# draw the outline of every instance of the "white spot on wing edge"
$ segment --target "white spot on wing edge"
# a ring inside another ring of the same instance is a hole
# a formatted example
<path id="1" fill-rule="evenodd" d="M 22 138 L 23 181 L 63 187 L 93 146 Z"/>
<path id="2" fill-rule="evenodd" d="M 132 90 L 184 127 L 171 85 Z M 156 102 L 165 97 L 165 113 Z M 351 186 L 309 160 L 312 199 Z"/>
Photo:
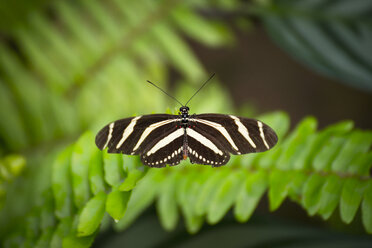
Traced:
<path id="1" fill-rule="evenodd" d="M 241 122 L 236 116 L 230 115 L 230 116 L 234 121 L 238 127 L 238 130 L 243 136 L 250 144 L 253 148 L 256 148 L 256 146 L 252 139 L 250 138 L 248 130 Z"/>
<path id="2" fill-rule="evenodd" d="M 128 126 L 124 129 L 123 134 L 121 139 L 118 143 L 116 147 L 117 150 L 125 141 L 130 135 L 133 131 L 136 124 L 137 120 L 141 118 L 141 116 L 139 116 L 134 118 L 133 118 Z"/>
<path id="3" fill-rule="evenodd" d="M 106 148 L 108 144 L 112 137 L 112 133 L 114 128 L 115 123 L 113 121 L 109 126 L 109 132 L 107 140 L 103 148 L 104 149 Z"/>
<path id="4" fill-rule="evenodd" d="M 262 122 L 258 121 L 257 122 L 259 128 L 260 134 L 260 135 L 263 141 L 265 146 L 266 146 L 267 149 L 271 149 L 270 148 L 267 143 L 265 138 L 263 130 L 263 126 Z"/>

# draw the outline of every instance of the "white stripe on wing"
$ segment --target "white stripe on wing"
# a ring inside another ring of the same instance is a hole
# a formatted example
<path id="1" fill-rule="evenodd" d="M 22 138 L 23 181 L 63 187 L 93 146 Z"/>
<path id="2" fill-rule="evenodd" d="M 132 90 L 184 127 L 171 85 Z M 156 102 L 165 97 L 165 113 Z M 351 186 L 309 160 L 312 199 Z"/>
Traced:
<path id="1" fill-rule="evenodd" d="M 124 129 L 123 134 L 121 139 L 118 143 L 116 147 L 116 149 L 120 149 L 119 148 L 125 141 L 130 135 L 133 131 L 136 124 L 137 120 L 141 118 L 141 116 L 140 116 L 133 118 L 128 126 Z"/>
<path id="2" fill-rule="evenodd" d="M 242 123 L 238 117 L 231 115 L 229 116 L 234 120 L 236 125 L 238 126 L 238 130 L 242 135 L 250 144 L 253 148 L 256 148 L 256 145 L 250 137 L 249 134 L 248 130 Z"/>
<path id="3" fill-rule="evenodd" d="M 194 118 L 196 119 L 192 119 L 192 120 L 209 126 L 214 128 L 222 134 L 223 136 L 237 152 L 239 151 L 238 147 L 237 147 L 231 137 L 227 131 L 223 126 L 218 123 L 202 119 L 200 119 Z"/>

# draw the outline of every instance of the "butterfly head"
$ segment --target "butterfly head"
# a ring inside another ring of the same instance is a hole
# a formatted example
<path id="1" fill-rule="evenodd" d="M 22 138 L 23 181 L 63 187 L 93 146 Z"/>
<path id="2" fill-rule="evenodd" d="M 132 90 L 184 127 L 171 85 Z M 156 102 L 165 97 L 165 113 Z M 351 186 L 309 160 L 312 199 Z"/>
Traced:
<path id="1" fill-rule="evenodd" d="M 180 106 L 179 112 L 180 110 L 180 115 L 185 116 L 185 115 L 188 116 L 189 109 L 190 108 L 186 106 L 182 106 L 181 108 Z"/>

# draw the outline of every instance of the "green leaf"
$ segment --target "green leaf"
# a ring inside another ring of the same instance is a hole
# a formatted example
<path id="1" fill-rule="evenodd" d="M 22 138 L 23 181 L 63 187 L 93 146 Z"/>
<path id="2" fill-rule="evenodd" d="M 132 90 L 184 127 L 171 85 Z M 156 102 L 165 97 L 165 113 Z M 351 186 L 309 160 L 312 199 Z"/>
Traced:
<path id="1" fill-rule="evenodd" d="M 343 135 L 350 131 L 351 130 L 353 126 L 353 122 L 349 121 L 345 121 L 330 126 L 323 130 L 318 134 L 314 136 L 312 144 L 309 146 L 309 150 L 307 155 L 303 157 L 303 164 L 302 168 L 308 168 L 308 169 L 312 167 L 314 158 L 315 158 L 318 153 L 319 149 L 319 147 L 323 146 L 326 142 L 331 137 L 335 135 Z M 320 170 L 322 166 L 326 165 L 324 163 L 320 163 L 320 165 L 315 164 L 314 162 L 316 170 Z"/>
<path id="2" fill-rule="evenodd" d="M 9 155 L 4 158 L 4 161 L 8 171 L 14 176 L 18 176 L 24 169 L 26 165 L 26 158 L 20 155 L 12 154 L 13 155 Z"/>
<path id="3" fill-rule="evenodd" d="M 169 58 L 176 68 L 180 70 L 187 77 L 193 81 L 200 80 L 204 74 L 202 67 L 197 59 L 195 58 L 190 49 L 184 41 L 176 34 L 171 26 L 164 22 L 158 22 L 153 28 L 153 33 L 154 37 L 164 52 Z"/>
<path id="4" fill-rule="evenodd" d="M 68 236 L 70 229 L 72 225 L 72 220 L 69 218 L 65 218 L 64 220 L 63 218 L 56 228 L 54 232 L 50 243 L 50 247 L 53 248 L 62 248 L 62 242 L 64 237 Z"/>
<path id="5" fill-rule="evenodd" d="M 288 194 L 290 186 L 291 180 L 290 182 L 291 175 L 289 172 L 279 171 L 280 170 L 275 170 L 270 174 L 269 181 L 269 185 L 270 185 L 268 194 L 270 202 L 270 211 L 273 211 L 277 209 L 282 203 Z"/>
<path id="6" fill-rule="evenodd" d="M 106 197 L 106 193 L 104 192 L 100 192 L 92 198 L 89 201 L 84 207 L 80 215 L 79 220 L 77 231 L 77 234 L 79 237 L 92 235 L 97 229 L 99 226 L 105 212 Z"/>
<path id="7" fill-rule="evenodd" d="M 296 159 L 295 168 L 298 169 L 310 169 L 312 166 L 312 162 L 317 153 L 319 149 L 331 136 L 336 135 L 344 135 L 352 129 L 353 125 L 352 121 L 344 121 L 328 127 L 317 134 L 314 134 L 309 137 L 308 143 L 305 150 L 304 148 Z"/>
<path id="8" fill-rule="evenodd" d="M 144 173 L 144 172 L 141 171 L 136 169 L 133 169 L 127 173 L 127 177 L 125 178 L 123 183 L 120 185 L 118 189 L 121 191 L 129 191 L 133 189 L 136 185 L 139 180 L 143 177 Z"/>
<path id="9" fill-rule="evenodd" d="M 199 190 L 199 191 L 196 197 L 195 205 L 194 210 L 196 214 L 200 216 L 204 215 L 207 211 L 208 207 L 208 205 L 213 198 L 214 198 L 217 191 L 216 186 L 224 176 L 223 169 L 219 169 L 213 173 L 206 181 Z"/>
<path id="10" fill-rule="evenodd" d="M 355 157 L 348 167 L 348 173 L 356 175 L 361 175 L 367 177 L 369 176 L 369 172 L 372 165 L 371 160 L 372 162 L 372 151 L 369 151 L 369 152 L 358 155 L 360 156 Z"/>
<path id="11" fill-rule="evenodd" d="M 151 169 L 143 178 L 137 185 L 133 190 L 130 198 L 128 204 L 126 212 L 124 216 L 114 227 L 118 230 L 122 230 L 128 227 L 138 216 L 138 215 L 152 203 L 161 184 L 160 184 L 163 179 L 163 176 L 160 171 L 155 169 Z"/>
<path id="12" fill-rule="evenodd" d="M 353 131 L 350 135 L 347 141 L 342 148 L 339 154 L 333 162 L 332 165 L 332 170 L 340 172 L 347 172 L 349 164 L 358 156 L 363 153 L 366 153 L 370 149 L 372 142 L 372 132 L 364 131 Z"/>
<path id="13" fill-rule="evenodd" d="M 90 197 L 89 174 L 89 166 L 90 160 L 93 150 L 94 139 L 92 134 L 89 131 L 79 138 L 79 140 L 75 144 L 73 150 L 71 160 L 71 169 L 73 189 L 74 203 L 79 209 L 83 207 Z"/>
<path id="14" fill-rule="evenodd" d="M 39 216 L 36 216 L 35 213 L 31 213 L 29 216 L 28 214 L 25 225 L 26 226 L 25 231 L 25 236 L 27 240 L 30 244 L 34 244 L 40 234 L 40 232 L 38 224 L 39 224 L 40 220 Z"/>
<path id="15" fill-rule="evenodd" d="M 50 115 L 46 116 L 45 110 L 49 106 L 43 103 L 49 101 L 45 99 L 53 99 L 42 95 L 46 93 L 40 83 L 35 80 L 34 75 L 30 73 L 29 68 L 25 68 L 20 58 L 13 52 L 0 45 L 0 54 L 2 54 L 0 61 L 1 66 L 6 75 L 7 80 L 5 81 L 14 95 L 14 100 L 18 107 L 20 120 L 28 124 L 24 126 L 29 141 L 38 142 L 50 138 L 55 129 L 55 122 L 50 117 Z M 4 111 L 12 111 L 13 107 L 3 102 Z M 16 114 L 3 120 L 17 126 L 17 124 L 11 122 L 11 118 L 16 118 Z M 8 137 L 13 136 L 13 139 L 19 135 L 15 133 L 7 133 Z M 18 111 L 14 109 L 14 114 Z M 9 93 L 9 96 L 13 95 Z M 4 100 L 8 98 L 5 97 Z"/>
<path id="16" fill-rule="evenodd" d="M 238 194 L 238 190 L 241 186 L 243 181 L 243 174 L 240 172 L 232 173 L 226 177 L 226 180 L 222 181 L 218 187 L 217 185 L 216 193 L 210 202 L 207 214 L 207 221 L 211 224 L 215 224 L 222 219 L 229 209 L 234 202 Z"/>
<path id="17" fill-rule="evenodd" d="M 59 154 L 53 165 L 52 174 L 52 188 L 54 196 L 55 204 L 55 213 L 58 218 L 61 219 L 72 215 L 72 193 L 70 171 L 70 162 L 73 146 L 66 148 L 63 152 Z"/>
<path id="18" fill-rule="evenodd" d="M 238 221 L 243 222 L 247 221 L 249 219 L 266 190 L 268 186 L 268 179 L 266 173 L 263 171 L 259 171 L 251 174 L 246 175 L 245 182 L 241 185 L 241 189 L 239 190 L 234 211 L 236 217 Z"/>
<path id="19" fill-rule="evenodd" d="M 99 43 L 94 38 L 94 33 L 93 35 L 87 26 L 86 29 L 83 29 L 84 25 L 81 25 L 84 23 L 80 18 L 78 11 L 71 5 L 65 2 L 57 2 L 56 4 L 59 14 L 65 25 L 66 29 L 70 31 L 76 38 L 78 44 L 81 51 L 79 51 L 87 61 L 92 62 L 93 58 L 97 56 L 97 53 L 101 51 L 102 47 L 99 47 Z"/>
<path id="20" fill-rule="evenodd" d="M 99 4 L 95 2 L 87 1 L 83 0 L 82 3 L 85 9 L 86 7 L 92 16 L 94 16 L 99 25 L 105 31 L 105 35 L 106 35 L 112 39 L 110 40 L 118 40 L 120 37 L 122 33 L 121 28 L 115 21 L 109 10 L 105 9 Z"/>
<path id="21" fill-rule="evenodd" d="M 283 150 L 280 157 L 277 161 L 277 168 L 285 170 L 295 168 L 295 164 L 297 157 L 304 151 L 305 147 L 309 145 L 308 140 L 311 134 L 315 132 L 317 124 L 316 120 L 312 117 L 308 117 L 299 124 L 296 129 L 285 142 L 283 145 Z"/>
<path id="22" fill-rule="evenodd" d="M 372 181 L 369 181 L 365 191 L 364 194 L 361 208 L 362 212 L 362 221 L 365 228 L 368 233 L 372 234 Z"/>
<path id="23" fill-rule="evenodd" d="M 197 198 L 196 194 L 199 190 L 201 185 L 202 185 L 201 181 L 202 177 L 194 170 L 186 176 L 181 178 L 177 187 L 178 194 L 176 195 L 178 203 L 181 209 L 185 219 L 186 230 L 190 233 L 195 233 L 201 228 L 203 221 L 203 217 L 195 213 L 194 209 Z"/>
<path id="24" fill-rule="evenodd" d="M 2 180 L 10 182 L 14 180 L 16 176 L 17 178 L 20 174 L 24 169 L 26 165 L 26 159 L 22 156 L 21 155 L 11 154 L 0 160 L 0 184 Z"/>
<path id="25" fill-rule="evenodd" d="M 308 177 L 308 173 L 307 175 L 306 172 L 300 171 L 293 171 L 290 173 L 292 178 L 289 186 L 288 193 L 288 197 L 292 200 L 296 202 L 301 202 L 302 194 L 304 185 Z"/>
<path id="26" fill-rule="evenodd" d="M 110 154 L 105 151 L 103 153 L 104 167 L 105 179 L 108 184 L 112 186 L 117 186 L 122 182 L 124 175 L 122 167 L 123 161 L 123 155 L 121 154 Z"/>
<path id="27" fill-rule="evenodd" d="M 119 189 L 113 189 L 109 194 L 107 198 L 106 205 L 106 210 L 109 215 L 117 222 L 123 217 L 126 211 L 128 203 L 129 200 L 132 192 L 131 191 L 127 192 L 120 191 Z"/>
<path id="28" fill-rule="evenodd" d="M 340 199 L 341 192 L 344 181 L 339 177 L 335 175 L 331 175 L 331 176 L 327 178 L 322 188 L 321 188 L 319 204 L 319 209 L 318 213 L 322 216 L 323 219 L 328 219 L 334 211 L 339 203 Z"/>
<path id="29" fill-rule="evenodd" d="M 208 22 L 200 17 L 195 13 L 187 7 L 181 6 L 172 11 L 171 16 L 176 23 L 186 34 L 195 39 L 207 45 L 212 46 L 219 46 L 228 42 L 232 40 L 232 36 L 230 32 L 224 26 L 219 23 L 214 23 Z"/>
<path id="30" fill-rule="evenodd" d="M 171 175 L 167 176 L 163 184 L 160 192 L 158 198 L 156 208 L 157 206 L 157 212 L 159 216 L 160 221 L 164 229 L 168 231 L 174 230 L 177 224 L 179 216 L 176 198 L 176 188 L 177 182 L 180 178 L 180 175 L 176 172 Z"/>
<path id="31" fill-rule="evenodd" d="M 305 184 L 303 190 L 303 196 L 302 203 L 305 208 L 310 216 L 314 215 L 318 210 L 319 209 L 320 195 L 319 193 L 321 189 L 324 184 L 325 180 L 325 178 L 317 174 L 312 174 L 308 179 Z"/>
<path id="32" fill-rule="evenodd" d="M 53 231 L 55 231 L 51 228 L 50 228 L 43 230 L 43 231 L 36 243 L 34 247 L 37 248 L 47 248 L 51 247 L 49 245 L 51 241 L 53 235 Z"/>
<path id="33" fill-rule="evenodd" d="M 323 144 L 323 148 L 317 152 L 317 153 L 313 161 L 313 166 L 316 171 L 331 171 L 331 167 L 333 162 L 335 158 L 339 153 L 342 148 L 343 145 L 346 141 L 346 137 L 332 136 Z"/>
<path id="34" fill-rule="evenodd" d="M 89 179 L 91 192 L 95 195 L 100 192 L 106 190 L 105 185 L 103 169 L 103 163 L 102 152 L 97 149 L 93 152 L 90 160 L 89 173 Z"/>
<path id="35" fill-rule="evenodd" d="M 353 178 L 348 178 L 345 182 L 342 189 L 340 205 L 340 214 L 341 218 L 345 223 L 349 224 L 353 220 L 356 213 L 362 200 L 365 188 L 365 183 Z"/>
<path id="36" fill-rule="evenodd" d="M 79 237 L 75 236 L 75 234 L 71 234 L 69 235 L 63 239 L 62 246 L 64 248 L 72 248 L 70 247 L 77 248 L 87 248 L 91 247 L 95 237 L 95 234 L 89 236 Z"/>
<path id="37" fill-rule="evenodd" d="M 42 203 L 43 209 L 41 210 L 40 219 L 41 217 L 40 226 L 43 231 L 44 231 L 48 229 L 49 230 L 56 225 L 56 220 L 54 214 L 54 207 L 52 195 L 52 192 L 48 190 L 44 194 L 43 205 Z"/>
<path id="38" fill-rule="evenodd" d="M 251 162 L 256 166 L 253 167 L 260 169 L 270 169 L 275 167 L 276 162 L 282 154 L 283 152 L 283 146 L 279 146 L 280 143 L 281 145 L 281 141 L 279 139 L 278 144 L 279 142 L 278 146 L 276 146 L 266 154 L 264 155 L 263 153 L 255 154 L 254 155 L 257 155 L 255 159 Z M 252 155 L 248 155 L 251 156 L 253 156 Z"/>
<path id="39" fill-rule="evenodd" d="M 17 110 L 13 100 L 11 94 L 7 88 L 4 84 L 2 80 L 0 80 L 0 106 L 2 106 L 0 109 L 0 116 L 8 117 L 0 119 L 0 136 L 5 142 L 7 146 L 12 149 L 18 149 L 25 146 L 29 142 L 27 137 L 23 126 L 21 117 Z M 0 51 L 2 50 L 0 46 Z"/>
<path id="40" fill-rule="evenodd" d="M 133 170 L 143 170 L 143 171 L 147 168 L 149 168 L 143 165 L 139 156 L 134 155 L 132 156 L 124 156 L 123 159 L 123 169 L 125 173 L 128 173 L 132 171 Z"/>

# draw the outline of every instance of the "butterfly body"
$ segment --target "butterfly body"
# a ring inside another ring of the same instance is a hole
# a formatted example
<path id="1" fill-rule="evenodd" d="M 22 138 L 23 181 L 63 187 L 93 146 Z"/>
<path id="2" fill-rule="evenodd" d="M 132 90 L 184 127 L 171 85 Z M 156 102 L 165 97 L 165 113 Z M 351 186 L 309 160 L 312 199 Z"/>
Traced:
<path id="1" fill-rule="evenodd" d="M 258 120 L 234 116 L 235 115 L 211 114 L 189 115 L 189 108 L 186 106 L 181 106 L 179 115 L 159 114 L 138 116 L 119 120 L 106 125 L 96 136 L 96 145 L 102 150 L 107 148 L 109 153 L 120 153 L 132 155 L 140 155 L 142 163 L 151 167 L 165 167 L 167 164 L 173 166 L 178 164 L 183 160 L 189 158 L 191 163 L 203 164 L 214 166 L 222 166 L 228 162 L 231 154 L 237 155 L 265 151 L 271 149 L 277 142 L 277 137 L 274 131 L 270 127 Z"/>

